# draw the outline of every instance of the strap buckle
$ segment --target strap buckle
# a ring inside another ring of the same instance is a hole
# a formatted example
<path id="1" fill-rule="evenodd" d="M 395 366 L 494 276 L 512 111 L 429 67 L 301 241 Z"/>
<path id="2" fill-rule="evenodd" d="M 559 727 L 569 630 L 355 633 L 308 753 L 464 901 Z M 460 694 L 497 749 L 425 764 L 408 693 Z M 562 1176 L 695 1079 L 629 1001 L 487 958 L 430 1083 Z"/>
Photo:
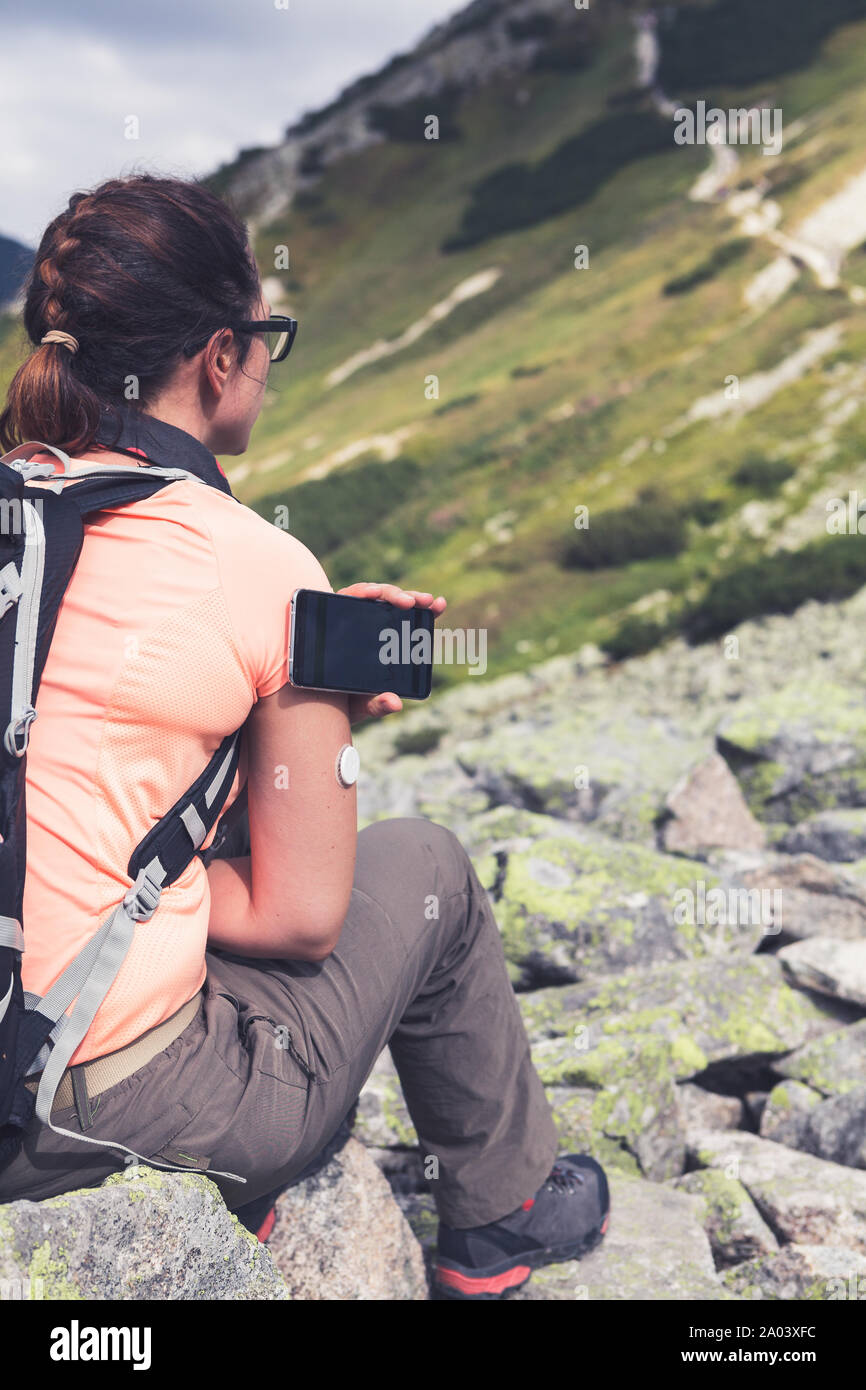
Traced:
<path id="1" fill-rule="evenodd" d="M 23 588 L 18 570 L 14 562 L 10 561 L 0 572 L 0 618 L 4 615 L 8 609 L 17 603 L 23 591 Z"/>
<path id="2" fill-rule="evenodd" d="M 160 900 L 163 882 L 166 872 L 157 857 L 140 870 L 134 883 L 124 897 L 123 904 L 128 916 L 137 921 L 147 921 L 152 917 Z"/>
<path id="3" fill-rule="evenodd" d="M 20 473 L 25 482 L 35 478 L 47 478 L 53 475 L 55 471 L 54 465 L 50 463 L 38 464 L 26 459 L 19 459 L 9 462 L 9 467 Z"/>
<path id="4" fill-rule="evenodd" d="M 26 753 L 30 734 L 30 726 L 37 715 L 36 709 L 29 705 L 22 715 L 8 724 L 4 737 L 4 745 L 11 756 L 22 758 Z"/>

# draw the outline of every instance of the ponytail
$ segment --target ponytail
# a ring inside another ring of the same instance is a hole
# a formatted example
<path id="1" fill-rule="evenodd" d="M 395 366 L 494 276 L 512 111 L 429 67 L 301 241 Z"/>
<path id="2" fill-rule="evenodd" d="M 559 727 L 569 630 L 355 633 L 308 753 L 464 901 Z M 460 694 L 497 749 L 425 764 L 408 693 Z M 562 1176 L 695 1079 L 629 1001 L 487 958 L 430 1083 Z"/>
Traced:
<path id="1" fill-rule="evenodd" d="M 5 451 L 31 439 L 53 444 L 75 455 L 91 448 L 106 406 L 147 406 L 169 379 L 180 360 L 201 350 L 214 332 L 253 316 L 261 287 L 244 225 L 224 202 L 199 183 L 142 175 L 107 182 L 89 193 L 74 193 L 66 210 L 51 222 L 43 235 L 25 290 L 24 324 L 34 349 L 13 377 L 0 418 L 0 449 Z M 242 367 L 251 345 L 245 336 L 238 338 L 238 362 Z"/>
<path id="2" fill-rule="evenodd" d="M 0 415 L 0 449 L 6 450 L 26 441 L 35 440 L 57 444 L 61 441 L 54 436 L 62 434 L 65 447 L 73 454 L 86 452 L 95 438 L 103 407 L 99 398 L 72 370 L 69 350 L 58 342 L 47 341 L 40 344 L 16 372 L 8 389 L 6 407 Z"/>

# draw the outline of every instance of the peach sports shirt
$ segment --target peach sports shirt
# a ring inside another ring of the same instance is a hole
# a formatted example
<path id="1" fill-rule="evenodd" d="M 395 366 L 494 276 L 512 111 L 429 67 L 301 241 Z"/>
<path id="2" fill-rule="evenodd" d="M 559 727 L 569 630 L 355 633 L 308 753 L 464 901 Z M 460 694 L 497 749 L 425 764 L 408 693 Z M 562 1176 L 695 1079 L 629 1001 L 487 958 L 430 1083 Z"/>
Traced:
<path id="1" fill-rule="evenodd" d="M 126 866 L 136 845 L 200 774 L 224 736 L 240 727 L 257 699 L 271 694 L 288 682 L 288 640 L 291 592 L 298 586 L 332 589 L 321 565 L 298 539 L 212 486 L 182 479 L 149 497 L 102 513 L 87 523 L 80 557 L 61 605 L 35 705 L 27 758 L 27 865 L 23 909 L 25 936 L 23 988 L 43 995 L 122 899 L 131 882 Z M 76 1064 L 115 1051 L 174 1014 L 203 985 L 210 902 L 207 871 L 198 857 L 165 891 L 151 920 L 137 924 L 132 948 L 72 1062 Z M 138 466 L 126 456 L 111 452 L 72 461 L 72 467 Z M 226 809 L 247 779 L 244 746 Z M 60 465 L 46 452 L 35 460 Z"/>

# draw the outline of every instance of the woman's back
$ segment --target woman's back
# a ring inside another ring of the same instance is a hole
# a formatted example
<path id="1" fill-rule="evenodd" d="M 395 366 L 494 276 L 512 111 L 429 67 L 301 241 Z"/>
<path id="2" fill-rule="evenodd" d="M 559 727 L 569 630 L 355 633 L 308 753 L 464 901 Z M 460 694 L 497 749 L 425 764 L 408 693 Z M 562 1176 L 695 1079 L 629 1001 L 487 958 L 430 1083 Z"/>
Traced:
<path id="1" fill-rule="evenodd" d="M 24 988 L 43 995 L 121 899 L 129 884 L 127 863 L 138 842 L 202 771 L 221 739 L 242 725 L 255 702 L 287 684 L 289 601 L 296 586 L 331 589 L 321 565 L 302 543 L 217 489 L 194 481 L 179 481 L 144 499 L 104 513 L 87 525 L 81 555 L 62 603 L 39 690 L 27 761 L 27 872 L 24 903 L 27 945 L 22 967 Z M 198 857 L 165 893 L 152 920 L 139 925 L 129 955 L 74 1060 L 78 1062 L 115 1050 L 171 1015 L 203 984 L 210 899 L 207 871 Z M 101 452 L 74 462 L 76 466 L 137 466 L 125 456 Z M 244 748 L 229 805 L 246 780 Z"/>

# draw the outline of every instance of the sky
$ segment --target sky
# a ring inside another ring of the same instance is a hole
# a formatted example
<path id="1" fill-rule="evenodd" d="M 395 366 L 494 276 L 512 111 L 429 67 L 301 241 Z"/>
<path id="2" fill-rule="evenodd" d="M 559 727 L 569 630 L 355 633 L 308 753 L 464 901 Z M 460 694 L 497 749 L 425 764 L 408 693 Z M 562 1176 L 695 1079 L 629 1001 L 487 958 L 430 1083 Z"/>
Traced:
<path id="1" fill-rule="evenodd" d="M 409 50 L 433 25 L 465 6 L 465 0 L 71 0 L 0 0 L 0 44 L 3 50 L 0 95 L 0 232 L 35 247 L 46 224 L 63 208 L 72 192 L 135 170 L 189 177 L 211 172 L 243 148 L 277 143 L 287 127 L 305 111 L 327 104 L 350 81 L 381 66 L 392 54 Z"/>

